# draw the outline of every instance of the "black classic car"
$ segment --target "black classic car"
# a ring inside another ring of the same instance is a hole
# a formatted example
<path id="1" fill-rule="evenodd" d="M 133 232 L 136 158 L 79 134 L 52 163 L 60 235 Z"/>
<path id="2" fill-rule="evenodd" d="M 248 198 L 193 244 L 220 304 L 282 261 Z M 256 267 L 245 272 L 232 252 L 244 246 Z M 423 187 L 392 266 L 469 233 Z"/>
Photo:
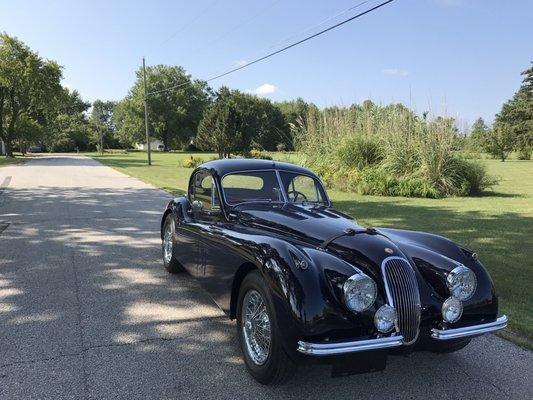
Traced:
<path id="1" fill-rule="evenodd" d="M 292 164 L 263 160 L 229 159 L 207 162 L 195 169 L 190 178 L 188 195 L 170 200 L 161 222 L 161 236 L 165 269 L 172 273 L 184 270 L 195 276 L 229 318 L 237 320 L 237 331 L 246 367 L 254 378 L 263 384 L 278 383 L 290 377 L 299 363 L 313 361 L 331 362 L 333 376 L 384 369 L 388 354 L 416 351 L 451 352 L 465 347 L 472 337 L 505 328 L 507 324 L 506 316 L 498 317 L 498 301 L 491 278 L 473 251 L 436 234 L 394 229 L 363 227 L 351 217 L 334 209 L 319 178 L 307 169 Z"/>

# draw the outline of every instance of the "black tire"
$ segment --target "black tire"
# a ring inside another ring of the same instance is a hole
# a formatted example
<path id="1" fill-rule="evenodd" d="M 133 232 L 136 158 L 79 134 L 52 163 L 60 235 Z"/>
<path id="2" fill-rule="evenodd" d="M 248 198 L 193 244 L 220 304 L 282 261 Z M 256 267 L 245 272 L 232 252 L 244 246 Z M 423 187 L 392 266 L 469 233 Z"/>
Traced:
<path id="1" fill-rule="evenodd" d="M 237 330 L 244 361 L 249 372 L 258 382 L 267 385 L 281 384 L 293 376 L 296 370 L 296 366 L 286 353 L 281 344 L 281 339 L 269 290 L 262 277 L 258 271 L 251 271 L 244 279 L 240 288 L 237 306 Z M 243 321 L 242 309 L 245 296 L 249 290 L 253 290 L 258 291 L 264 301 L 270 322 L 271 332 L 271 342 L 268 357 L 262 365 L 255 363 L 248 352 L 242 327 Z"/>
<path id="2" fill-rule="evenodd" d="M 438 354 L 443 354 L 452 353 L 460 350 L 467 346 L 470 343 L 471 339 L 462 339 L 464 340 L 459 340 L 445 341 L 434 344 L 432 343 L 431 352 Z"/>
<path id="3" fill-rule="evenodd" d="M 166 217 L 163 228 L 162 253 L 164 265 L 165 269 L 170 273 L 178 273 L 184 270 L 182 265 L 176 259 L 173 254 L 173 250 L 175 243 L 174 244 L 175 227 L 175 223 L 172 214 L 170 214 Z M 165 257 L 165 245 L 164 238 L 168 228 L 169 228 L 169 224 L 172 232 L 172 241 L 171 252 L 172 254 L 169 261 Z"/>

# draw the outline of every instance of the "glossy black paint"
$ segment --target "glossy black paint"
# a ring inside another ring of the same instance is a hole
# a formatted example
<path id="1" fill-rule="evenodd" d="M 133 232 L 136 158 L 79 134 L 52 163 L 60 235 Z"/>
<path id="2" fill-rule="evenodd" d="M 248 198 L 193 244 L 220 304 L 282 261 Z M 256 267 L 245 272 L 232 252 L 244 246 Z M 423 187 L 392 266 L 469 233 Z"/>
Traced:
<path id="1" fill-rule="evenodd" d="M 328 205 L 282 204 L 248 204 L 231 207 L 223 204 L 219 212 L 193 212 L 189 197 L 177 197 L 169 203 L 162 221 L 171 213 L 176 221 L 174 254 L 187 271 L 197 278 L 217 303 L 231 318 L 235 318 L 235 307 L 240 281 L 250 269 L 259 269 L 269 286 L 276 311 L 275 322 L 285 338 L 284 348 L 295 358 L 301 357 L 296 351 L 297 340 L 314 341 L 369 338 L 377 334 L 373 322 L 374 312 L 385 302 L 386 294 L 380 267 L 383 260 L 390 255 L 405 257 L 414 268 L 419 287 L 422 306 L 422 318 L 419 339 L 409 350 L 426 348 L 433 343 L 430 334 L 431 328 L 442 327 L 441 305 L 449 295 L 445 282 L 446 276 L 459 262 L 473 270 L 478 280 L 477 289 L 473 297 L 465 302 L 463 316 L 453 327 L 457 327 L 494 320 L 497 316 L 498 304 L 492 281 L 481 263 L 472 256 L 472 252 L 440 236 L 421 232 L 380 228 L 359 234 L 340 236 L 322 250 L 321 244 L 348 229 L 360 230 L 364 228 L 349 216 L 335 210 L 328 201 Z M 342 300 L 342 286 L 345 280 L 359 270 L 373 278 L 379 287 L 378 299 L 371 309 L 356 315 L 347 309 Z M 225 174 L 236 171 L 271 169 L 299 172 L 319 179 L 307 169 L 290 164 L 259 160 L 219 160 L 204 164 L 197 169 L 210 171 L 218 188 L 219 197 L 223 199 L 220 180 Z M 296 260 L 303 260 L 306 269 L 299 268 Z"/>

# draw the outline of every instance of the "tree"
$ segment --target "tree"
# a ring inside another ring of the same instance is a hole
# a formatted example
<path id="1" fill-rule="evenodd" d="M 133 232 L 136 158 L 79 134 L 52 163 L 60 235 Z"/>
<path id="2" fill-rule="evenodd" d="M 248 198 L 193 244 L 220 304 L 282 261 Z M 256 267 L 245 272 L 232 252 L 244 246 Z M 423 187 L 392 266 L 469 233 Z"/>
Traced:
<path id="1" fill-rule="evenodd" d="M 516 137 L 515 133 L 510 125 L 502 123 L 499 123 L 494 125 L 493 129 L 487 132 L 484 143 L 485 150 L 493 156 L 499 158 L 503 162 L 505 161 L 516 145 Z"/>
<path id="2" fill-rule="evenodd" d="M 92 108 L 89 120 L 92 129 L 91 142 L 96 143 L 101 153 L 105 147 L 118 147 L 118 141 L 115 137 L 115 125 L 113 121 L 113 114 L 117 103 L 113 101 L 107 101 L 97 100 L 92 103 Z"/>
<path id="3" fill-rule="evenodd" d="M 291 140 L 288 136 L 288 127 L 284 117 L 279 108 L 275 107 L 270 100 L 261 98 L 254 95 L 243 93 L 237 90 L 233 90 L 229 92 L 234 101 L 236 109 L 239 114 L 241 123 L 240 130 L 245 136 L 249 137 L 251 146 L 262 150 L 275 151 L 277 143 L 285 143 L 290 146 Z"/>
<path id="4" fill-rule="evenodd" d="M 496 123 L 509 125 L 516 138 L 516 148 L 519 152 L 519 158 L 524 159 L 530 159 L 533 149 L 533 66 L 522 72 L 524 78 L 522 84 L 518 91 L 514 94 L 513 98 L 503 104 L 501 111 L 496 116 Z"/>
<path id="5" fill-rule="evenodd" d="M 466 139 L 466 145 L 468 149 L 475 152 L 484 146 L 486 139 L 487 134 L 489 130 L 483 119 L 480 116 L 473 124 L 470 130 L 470 135 Z"/>
<path id="6" fill-rule="evenodd" d="M 76 90 L 70 91 L 64 87 L 58 106 L 45 113 L 43 125 L 47 133 L 42 139 L 47 148 L 53 151 L 60 152 L 74 151 L 78 149 L 83 151 L 91 149 L 89 123 L 86 116 L 86 111 L 90 108 L 90 103 L 84 101 Z"/>
<path id="7" fill-rule="evenodd" d="M 181 66 L 172 66 L 158 65 L 146 68 L 147 79 L 150 132 L 152 137 L 162 141 L 165 149 L 168 150 L 172 145 L 180 146 L 187 142 L 189 138 L 195 135 L 204 111 L 212 100 L 212 92 L 205 81 L 193 80 Z M 116 125 L 118 138 L 125 143 L 144 142 L 144 90 L 142 68 L 136 72 L 137 78 L 128 95 L 117 105 L 112 122 Z"/>
<path id="8" fill-rule="evenodd" d="M 39 120 L 45 114 L 47 109 L 55 106 L 62 91 L 60 80 L 62 75 L 61 68 L 55 61 L 44 60 L 23 43 L 17 39 L 3 33 L 0 37 L 0 136 L 6 145 L 6 152 L 8 157 L 13 157 L 13 144 L 15 140 L 24 141 L 26 133 L 30 137 L 36 132 L 29 132 L 25 129 L 21 129 L 20 119 L 24 118 L 23 126 L 28 127 Z M 30 119 L 33 123 L 29 124 Z"/>
<path id="9" fill-rule="evenodd" d="M 243 152 L 249 149 L 250 142 L 250 138 L 242 129 L 242 118 L 238 111 L 232 94 L 227 87 L 222 87 L 219 91 L 216 99 L 213 104 L 205 113 L 198 127 L 198 133 L 196 139 L 196 145 L 203 150 L 213 150 L 217 152 L 220 158 L 225 158 L 229 157 L 231 153 Z"/>
<path id="10" fill-rule="evenodd" d="M 275 150 L 278 144 L 287 141 L 287 125 L 282 113 L 270 100 L 260 98 L 250 94 L 243 93 L 237 90 L 232 90 L 222 86 L 213 105 L 206 113 L 199 127 L 195 145 L 204 150 L 217 150 L 222 156 L 227 156 L 231 153 L 246 153 L 252 147 L 264 150 Z M 208 129 L 216 129 L 214 133 Z"/>

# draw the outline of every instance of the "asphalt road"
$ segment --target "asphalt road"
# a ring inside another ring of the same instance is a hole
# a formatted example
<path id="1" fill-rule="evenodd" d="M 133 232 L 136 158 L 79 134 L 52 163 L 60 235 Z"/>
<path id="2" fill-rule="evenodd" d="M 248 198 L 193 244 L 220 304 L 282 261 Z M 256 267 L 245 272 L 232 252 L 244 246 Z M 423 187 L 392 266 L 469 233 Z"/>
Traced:
<path id="1" fill-rule="evenodd" d="M 264 387 L 254 382 L 245 371 L 236 341 L 235 323 L 227 320 L 202 289 L 187 274 L 169 275 L 164 271 L 160 254 L 159 221 L 169 194 L 80 156 L 46 156 L 31 161 L 24 165 L 0 168 L 0 399 L 170 398 L 183 399 L 262 399 L 273 398 L 302 399 L 322 398 L 495 399 L 529 399 L 533 397 L 533 357 L 531 353 L 493 335 L 478 338 L 462 351 L 447 355 L 416 353 L 408 357 L 390 357 L 385 372 L 332 379 L 327 366 L 311 366 L 300 369 L 293 380 L 281 387 Z"/>

